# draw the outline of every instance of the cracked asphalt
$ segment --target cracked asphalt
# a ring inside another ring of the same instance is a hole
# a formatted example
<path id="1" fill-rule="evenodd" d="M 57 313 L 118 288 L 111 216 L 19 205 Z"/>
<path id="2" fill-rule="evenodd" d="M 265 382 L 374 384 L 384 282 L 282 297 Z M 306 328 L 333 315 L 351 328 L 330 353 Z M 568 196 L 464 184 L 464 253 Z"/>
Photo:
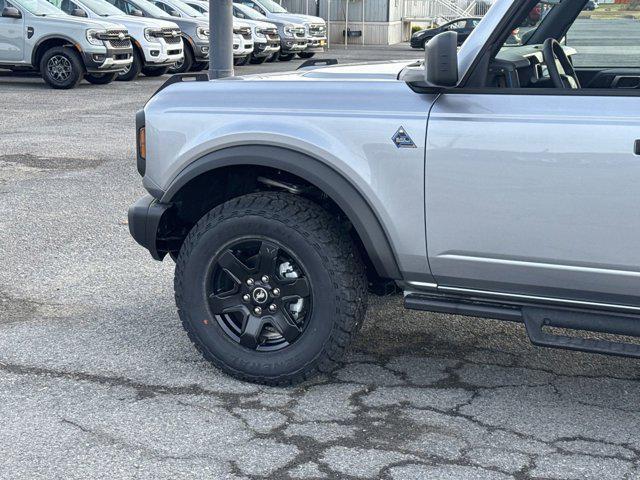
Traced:
<path id="1" fill-rule="evenodd" d="M 75 91 L 51 91 L 38 78 L 0 76 L 0 477 L 9 479 L 164 478 L 238 478 L 531 479 L 640 479 L 640 389 L 638 362 L 634 360 L 532 348 L 521 325 L 403 310 L 400 297 L 371 298 L 365 326 L 342 367 L 330 375 L 290 389 L 267 388 L 234 381 L 203 361 L 183 332 L 175 310 L 172 285 L 173 262 L 155 262 L 128 236 L 126 207 L 143 193 L 134 160 L 134 113 L 160 84 L 160 80 L 141 78 L 137 82 L 99 87 L 83 84 Z M 336 50 L 327 56 L 345 59 L 413 58 L 421 55 L 402 46 L 385 49 Z M 241 68 L 239 73 L 295 68 L 295 63 Z"/>

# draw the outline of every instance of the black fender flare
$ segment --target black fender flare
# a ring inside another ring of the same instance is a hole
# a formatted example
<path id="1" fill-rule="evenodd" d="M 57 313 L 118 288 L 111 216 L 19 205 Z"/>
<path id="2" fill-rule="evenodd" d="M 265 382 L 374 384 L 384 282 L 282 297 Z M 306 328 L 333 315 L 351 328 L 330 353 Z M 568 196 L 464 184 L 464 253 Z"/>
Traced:
<path id="1" fill-rule="evenodd" d="M 331 198 L 342 210 L 351 222 L 363 243 L 379 277 L 397 280 L 402 279 L 396 256 L 386 233 L 373 209 L 362 194 L 351 182 L 324 162 L 307 154 L 282 147 L 263 145 L 245 145 L 224 148 L 207 154 L 190 164 L 177 175 L 160 200 L 161 204 L 169 204 L 177 193 L 192 180 L 205 173 L 223 167 L 241 165 L 265 166 L 288 172 L 301 178 L 318 188 Z"/>
<path id="2" fill-rule="evenodd" d="M 31 63 L 36 69 L 40 66 L 35 64 L 36 54 L 43 43 L 49 40 L 54 39 L 66 41 L 77 50 L 79 54 L 83 52 L 77 42 L 69 37 L 59 34 L 49 34 L 39 39 L 37 43 L 32 50 L 32 56 Z"/>

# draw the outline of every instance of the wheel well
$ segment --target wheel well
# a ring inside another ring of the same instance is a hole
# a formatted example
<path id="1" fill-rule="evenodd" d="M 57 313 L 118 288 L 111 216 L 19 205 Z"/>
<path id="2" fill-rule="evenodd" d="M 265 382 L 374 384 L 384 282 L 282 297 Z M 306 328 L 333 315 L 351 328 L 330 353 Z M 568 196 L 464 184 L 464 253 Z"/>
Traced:
<path id="1" fill-rule="evenodd" d="M 171 214 L 165 216 L 159 227 L 157 240 L 159 249 L 175 255 L 179 250 L 185 237 L 198 220 L 214 207 L 230 199 L 250 193 L 262 191 L 282 190 L 302 196 L 309 199 L 337 217 L 352 239 L 365 263 L 370 288 L 374 293 L 385 294 L 395 292 L 395 283 L 379 276 L 360 236 L 343 210 L 327 195 L 320 189 L 299 176 L 271 167 L 251 165 L 233 165 L 208 171 L 194 178 L 182 187 L 171 199 Z"/>
<path id="2" fill-rule="evenodd" d="M 32 63 L 35 68 L 39 69 L 40 60 L 46 51 L 52 47 L 67 46 L 73 47 L 75 45 L 68 40 L 63 38 L 56 37 L 54 38 L 50 38 L 45 40 L 39 44 L 33 54 L 33 61 Z"/>

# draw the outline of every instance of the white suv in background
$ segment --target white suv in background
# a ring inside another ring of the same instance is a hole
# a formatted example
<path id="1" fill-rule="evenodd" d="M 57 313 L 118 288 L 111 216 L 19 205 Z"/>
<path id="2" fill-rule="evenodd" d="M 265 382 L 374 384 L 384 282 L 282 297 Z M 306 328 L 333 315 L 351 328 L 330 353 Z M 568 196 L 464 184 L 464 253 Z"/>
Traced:
<path id="1" fill-rule="evenodd" d="M 133 46 L 133 59 L 132 64 L 118 74 L 117 80 L 127 81 L 135 79 L 140 73 L 150 76 L 159 76 L 165 74 L 170 66 L 183 60 L 183 43 L 180 29 L 177 24 L 164 20 L 127 15 L 105 0 L 47 0 L 66 13 L 73 16 L 107 20 L 124 25 L 128 30 Z"/>

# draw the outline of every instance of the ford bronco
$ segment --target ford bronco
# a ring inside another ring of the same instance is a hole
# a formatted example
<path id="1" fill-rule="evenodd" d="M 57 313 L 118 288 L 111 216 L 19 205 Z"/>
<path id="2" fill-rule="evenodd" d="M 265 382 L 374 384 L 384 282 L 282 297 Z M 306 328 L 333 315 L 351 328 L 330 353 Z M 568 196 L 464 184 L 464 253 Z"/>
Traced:
<path id="1" fill-rule="evenodd" d="M 131 235 L 158 260 L 168 254 L 176 260 L 175 292 L 178 311 L 188 335 L 207 359 L 237 378 L 273 385 L 291 384 L 334 367 L 357 333 L 365 316 L 368 290 L 380 293 L 402 290 L 406 308 L 522 322 L 534 345 L 639 357 L 640 347 L 629 337 L 640 336 L 640 220 L 636 210 L 640 201 L 640 63 L 634 47 L 612 49 L 604 42 L 581 50 L 582 8 L 586 1 L 562 0 L 549 1 L 535 26 L 529 26 L 533 0 L 497 0 L 458 51 L 456 32 L 444 32 L 427 43 L 424 61 L 305 68 L 291 73 L 240 77 L 237 81 L 173 78 L 137 115 L 138 168 L 148 193 L 128 210 Z M 625 37 L 632 38 L 640 23 L 629 20 Z"/>

